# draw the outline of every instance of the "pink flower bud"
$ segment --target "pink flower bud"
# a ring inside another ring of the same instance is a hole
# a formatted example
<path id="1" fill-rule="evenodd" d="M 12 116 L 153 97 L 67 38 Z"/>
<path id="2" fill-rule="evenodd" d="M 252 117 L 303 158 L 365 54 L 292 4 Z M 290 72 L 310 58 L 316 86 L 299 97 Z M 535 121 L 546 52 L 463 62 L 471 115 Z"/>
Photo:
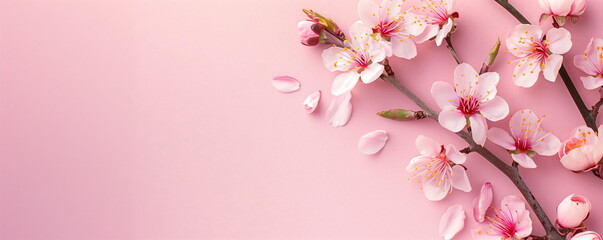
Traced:
<path id="1" fill-rule="evenodd" d="M 591 209 L 591 204 L 589 200 L 583 196 L 577 195 L 572 194 L 565 198 L 559 205 L 557 209 L 557 222 L 561 227 L 566 228 L 575 228 L 581 225 L 581 224 L 587 217 Z"/>
<path id="2" fill-rule="evenodd" d="M 319 34 L 321 30 L 322 32 L 322 26 L 321 25 L 309 20 L 303 20 L 305 21 L 300 21 L 297 26 L 297 27 L 299 31 L 299 37 L 302 44 L 308 46 L 314 46 L 318 44 L 319 42 Z M 314 30 L 318 31 L 318 33 L 314 31 Z M 320 25 L 321 27 L 317 27 Z"/>
<path id="3" fill-rule="evenodd" d="M 600 235 L 598 233 L 591 231 L 586 231 L 575 235 L 570 239 L 573 240 L 600 240 L 602 239 Z"/>
<path id="4" fill-rule="evenodd" d="M 569 16 L 578 16 L 582 15 L 585 11 L 586 7 L 586 0 L 574 0 L 573 5 L 572 3 L 571 9 L 568 15 Z"/>

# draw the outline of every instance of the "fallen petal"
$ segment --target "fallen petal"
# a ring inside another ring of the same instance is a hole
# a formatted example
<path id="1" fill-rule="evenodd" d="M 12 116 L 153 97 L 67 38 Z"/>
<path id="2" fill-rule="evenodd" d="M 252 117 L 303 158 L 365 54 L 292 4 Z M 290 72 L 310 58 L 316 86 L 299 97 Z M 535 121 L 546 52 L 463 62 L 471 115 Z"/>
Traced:
<path id="1" fill-rule="evenodd" d="M 464 225 L 465 217 L 466 219 L 465 211 L 462 206 L 457 204 L 449 207 L 446 212 L 441 218 L 439 232 L 440 230 L 440 236 L 447 240 L 452 239 L 459 231 L 463 229 Z"/>
<path id="2" fill-rule="evenodd" d="M 314 111 L 318 105 L 321 95 L 321 91 L 319 90 L 311 94 L 307 97 L 303 103 L 304 109 L 309 113 L 315 112 Z"/>
<path id="3" fill-rule="evenodd" d="M 272 81 L 272 85 L 279 91 L 285 93 L 295 92 L 295 91 L 299 90 L 300 86 L 300 84 L 298 80 L 292 77 L 288 76 L 275 76 Z"/>
<path id="4" fill-rule="evenodd" d="M 360 138 L 358 144 L 359 151 L 365 154 L 374 154 L 380 151 L 385 145 L 388 139 L 388 136 L 386 131 L 380 130 L 375 130 L 364 135 Z"/>
<path id="5" fill-rule="evenodd" d="M 349 120 L 351 116 L 352 110 L 352 105 L 350 102 L 352 95 L 350 92 L 347 92 L 335 97 L 332 101 L 327 111 L 326 115 L 327 119 L 333 127 L 338 127 L 346 125 Z"/>
<path id="6" fill-rule="evenodd" d="M 485 215 L 487 210 L 490 206 L 492 201 L 493 196 L 493 192 L 491 183 L 490 182 L 486 182 L 481 189 L 480 194 L 477 198 L 475 198 L 473 205 L 473 209 L 474 219 L 478 222 L 482 223 L 485 219 Z"/>

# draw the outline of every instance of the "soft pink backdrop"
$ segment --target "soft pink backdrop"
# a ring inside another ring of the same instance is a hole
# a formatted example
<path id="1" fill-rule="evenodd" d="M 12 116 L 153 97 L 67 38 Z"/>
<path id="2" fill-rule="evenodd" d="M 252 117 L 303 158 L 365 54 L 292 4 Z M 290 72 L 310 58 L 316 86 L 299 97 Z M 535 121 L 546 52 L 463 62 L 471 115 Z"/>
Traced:
<path id="1" fill-rule="evenodd" d="M 419 133 L 462 147 L 464 142 L 431 121 L 401 123 L 380 118 L 374 113 L 391 108 L 412 108 L 413 104 L 384 82 L 358 86 L 353 93 L 354 114 L 346 128 L 332 128 L 324 117 L 331 96 L 325 94 L 316 113 L 307 115 L 300 104 L 308 94 L 319 89 L 327 93 L 334 75 L 323 68 L 319 49 L 299 45 L 295 25 L 304 18 L 300 8 L 312 8 L 336 20 L 345 29 L 357 19 L 356 1 L 334 0 L 176 1 L 110 0 L 1 0 L 0 5 L 0 239 L 436 239 L 440 216 L 450 204 L 463 204 L 469 215 L 466 225 L 472 225 L 470 204 L 484 181 L 494 182 L 496 204 L 506 194 L 519 194 L 508 180 L 480 157 L 471 153 L 467 165 L 474 192 L 456 192 L 441 202 L 428 202 L 417 186 L 410 183 L 404 168 L 415 154 L 414 139 Z M 571 129 L 583 123 L 561 82 L 551 83 L 540 80 L 533 89 L 516 88 L 509 79 L 514 66 L 504 63 L 513 58 L 503 52 L 493 68 L 502 75 L 498 93 L 510 102 L 512 112 L 526 107 L 548 116 L 543 125 L 564 139 Z M 603 232 L 603 203 L 601 181 L 589 174 L 577 175 L 563 169 L 556 157 L 537 157 L 537 170 L 521 170 L 526 181 L 553 220 L 557 203 L 572 192 L 590 197 L 595 209 L 587 222 L 592 229 Z M 518 22 L 493 1 L 458 0 L 459 26 L 453 40 L 462 59 L 478 68 L 495 40 L 503 37 Z M 412 61 L 397 59 L 392 61 L 399 78 L 434 106 L 428 93 L 433 80 L 450 81 L 455 64 L 446 48 L 429 43 L 419 46 L 419 56 Z M 592 0 L 579 25 L 568 27 L 573 34 L 574 46 L 564 61 L 589 106 L 596 101 L 597 93 L 584 91 L 570 59 L 584 50 L 591 36 L 603 37 L 602 2 Z M 391 139 L 381 153 L 373 156 L 361 155 L 356 148 L 358 137 L 376 128 L 389 131 Z M 302 89 L 292 94 L 278 93 L 269 82 L 274 75 L 291 75 L 301 79 Z M 511 1 L 534 23 L 539 15 L 536 0 L 524 1 Z M 469 239 L 469 226 L 455 239 Z M 543 232 L 534 215 L 535 234 Z M 504 157 L 504 150 L 487 143 L 498 154 Z M 490 126 L 506 127 L 507 119 Z"/>

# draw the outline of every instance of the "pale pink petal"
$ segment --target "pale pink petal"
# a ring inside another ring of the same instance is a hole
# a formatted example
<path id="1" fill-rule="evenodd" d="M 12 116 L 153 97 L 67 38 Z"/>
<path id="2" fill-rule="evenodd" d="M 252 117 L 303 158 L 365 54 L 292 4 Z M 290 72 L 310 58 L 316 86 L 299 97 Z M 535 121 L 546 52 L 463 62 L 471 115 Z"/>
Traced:
<path id="1" fill-rule="evenodd" d="M 456 165 L 452 167 L 452 173 L 450 179 L 452 186 L 457 189 L 465 192 L 469 192 L 473 189 L 472 188 L 464 167 L 460 165 Z"/>
<path id="2" fill-rule="evenodd" d="M 554 82 L 555 82 L 556 79 L 558 75 L 558 73 L 562 65 L 563 61 L 563 56 L 555 54 L 551 55 L 550 55 L 549 59 L 545 59 L 543 71 L 544 78 L 549 81 Z"/>
<path id="3" fill-rule="evenodd" d="M 535 139 L 535 141 L 532 146 L 532 150 L 539 154 L 539 155 L 548 156 L 552 156 L 556 154 L 560 148 L 561 146 L 561 141 L 554 135 L 550 133 L 545 132 L 545 136 L 539 136 L 539 138 Z"/>
<path id="4" fill-rule="evenodd" d="M 438 121 L 441 125 L 443 127 L 449 130 L 454 132 L 458 132 L 462 130 L 466 125 L 467 121 L 466 120 L 465 115 L 456 109 L 445 109 L 439 114 Z"/>
<path id="5" fill-rule="evenodd" d="M 481 116 L 477 114 L 474 114 L 470 116 L 469 121 L 470 123 L 472 136 L 474 141 L 478 144 L 483 146 L 485 142 L 487 134 L 487 123 L 484 117 Z"/>
<path id="6" fill-rule="evenodd" d="M 515 226 L 516 231 L 515 235 L 520 238 L 524 238 L 529 236 L 532 232 L 532 221 L 530 218 L 529 211 L 525 210 L 518 214 Z"/>
<path id="7" fill-rule="evenodd" d="M 536 168 L 536 165 L 532 158 L 530 157 L 525 153 L 521 153 L 517 154 L 511 154 L 512 157 L 515 162 L 519 163 L 519 165 L 525 168 Z"/>
<path id="8" fill-rule="evenodd" d="M 400 57 L 406 59 L 410 59 L 414 58 L 417 54 L 417 50 L 414 41 L 409 38 L 405 36 L 402 36 L 398 37 L 393 37 L 391 38 L 391 42 L 393 50 L 393 54 L 398 57 Z"/>
<path id="9" fill-rule="evenodd" d="M 446 152 L 447 153 L 445 153 L 448 159 L 452 161 L 453 163 L 458 164 L 463 164 L 466 160 L 466 155 L 459 152 L 454 145 L 450 144 L 449 144 L 445 146 Z"/>
<path id="10" fill-rule="evenodd" d="M 420 155 L 432 157 L 438 156 L 441 150 L 441 145 L 436 141 L 430 138 L 426 137 L 422 135 L 418 135 L 415 141 L 416 148 L 420 151 Z"/>
<path id="11" fill-rule="evenodd" d="M 332 72 L 337 71 L 347 71 L 354 67 L 349 63 L 353 61 L 354 55 L 352 51 L 346 48 L 346 49 L 338 47 L 331 47 L 323 51 L 322 56 L 323 62 L 325 66 L 328 70 Z"/>
<path id="12" fill-rule="evenodd" d="M 448 18 L 448 19 L 447 23 L 442 26 L 442 29 L 440 29 L 436 37 L 436 45 L 439 46 L 440 46 L 442 42 L 447 36 L 450 32 L 452 28 L 453 24 L 453 22 L 452 18 Z"/>
<path id="13" fill-rule="evenodd" d="M 585 231 L 575 235 L 570 239 L 573 240 L 599 240 L 603 239 L 598 233 L 591 231 Z"/>
<path id="14" fill-rule="evenodd" d="M 512 195 L 509 195 L 504 197 L 501 201 L 501 208 L 507 208 L 512 215 L 514 217 L 518 216 L 519 213 L 524 212 L 526 211 L 525 204 L 525 202 L 521 199 L 517 197 Z"/>
<path id="15" fill-rule="evenodd" d="M 392 18 L 396 17 L 402 10 L 402 4 L 407 0 L 382 0 L 379 6 L 381 6 L 380 11 L 381 16 Z"/>
<path id="16" fill-rule="evenodd" d="M 529 109 L 524 109 L 516 112 L 511 118 L 509 122 L 509 125 L 513 138 L 521 138 L 526 137 L 531 138 L 534 128 L 539 126 L 540 121 L 538 117 L 534 112 Z"/>
<path id="17" fill-rule="evenodd" d="M 474 199 L 473 205 L 473 209 L 474 219 L 478 222 L 484 222 L 486 212 L 490 206 L 493 198 L 493 193 L 492 186 L 490 182 L 486 182 L 481 189 L 480 194 L 477 198 Z"/>
<path id="18" fill-rule="evenodd" d="M 487 138 L 494 143 L 508 150 L 512 151 L 516 149 L 515 142 L 515 141 L 511 135 L 507 132 L 499 128 L 493 127 L 488 132 Z"/>
<path id="19" fill-rule="evenodd" d="M 567 14 L 570 16 L 578 16 L 582 15 L 585 11 L 586 7 L 586 0 L 574 0 L 570 12 Z"/>
<path id="20" fill-rule="evenodd" d="M 388 139 L 388 135 L 386 131 L 380 130 L 375 130 L 364 135 L 359 139 L 358 146 L 359 150 L 363 153 L 368 155 L 377 153 L 384 147 Z"/>
<path id="21" fill-rule="evenodd" d="M 440 236 L 446 240 L 452 239 L 459 231 L 463 229 L 466 216 L 465 211 L 462 206 L 457 204 L 449 207 L 446 212 L 441 218 L 439 228 Z"/>
<path id="22" fill-rule="evenodd" d="M 571 35 L 569 31 L 563 28 L 551 28 L 546 35 L 546 40 L 543 42 L 549 44 L 548 49 L 554 54 L 565 54 L 570 50 L 572 46 Z"/>
<path id="23" fill-rule="evenodd" d="M 504 119 L 509 113 L 509 106 L 507 102 L 501 97 L 500 96 L 496 96 L 495 98 L 489 101 L 485 102 L 480 105 L 480 113 L 487 119 L 491 121 L 498 121 Z"/>
<path id="24" fill-rule="evenodd" d="M 496 96 L 497 92 L 496 86 L 499 82 L 500 78 L 499 74 L 495 72 L 488 72 L 481 74 L 478 78 L 479 83 L 476 90 L 474 97 L 482 102 L 492 100 Z"/>
<path id="25" fill-rule="evenodd" d="M 321 91 L 319 90 L 317 91 L 316 91 L 311 94 L 304 100 L 303 105 L 306 112 L 310 113 L 314 112 L 314 111 L 318 105 L 321 95 Z"/>
<path id="26" fill-rule="evenodd" d="M 549 0 L 548 3 L 552 14 L 559 16 L 565 16 L 569 13 L 571 9 L 571 5 L 573 1 L 561 0 Z"/>
<path id="27" fill-rule="evenodd" d="M 532 87 L 536 82 L 539 76 L 541 69 L 539 60 L 535 58 L 525 58 L 520 60 L 518 64 L 515 68 L 512 76 L 514 81 L 515 85 L 527 88 Z"/>
<path id="28" fill-rule="evenodd" d="M 361 75 L 356 72 L 352 71 L 350 72 L 345 72 L 338 75 L 334 80 L 332 84 L 332 87 L 331 91 L 333 95 L 338 96 L 347 92 L 350 92 L 355 86 L 359 79 Z"/>
<path id="29" fill-rule="evenodd" d="M 435 178 L 430 178 L 432 179 L 426 180 L 424 180 L 429 182 L 424 182 L 423 187 L 424 194 L 427 199 L 431 201 L 437 201 L 441 200 L 447 196 L 450 193 L 451 189 L 451 185 L 450 181 L 445 181 L 441 182 Z"/>
<path id="30" fill-rule="evenodd" d="M 591 43 L 589 44 L 585 53 L 581 55 L 576 55 L 574 58 L 574 65 L 585 73 L 592 76 L 597 75 L 600 70 L 598 69 L 598 65 L 593 64 L 588 57 L 588 53 L 589 53 L 594 50 L 590 48 L 594 47 L 592 46 L 592 42 L 593 40 L 591 38 Z"/>
<path id="31" fill-rule="evenodd" d="M 415 14 L 411 12 L 404 12 L 400 14 L 400 18 L 398 22 L 399 24 L 397 28 L 400 32 L 399 33 L 406 36 L 410 35 L 414 37 L 414 36 L 418 36 L 422 34 L 425 30 L 428 24 L 427 25 L 420 16 Z"/>
<path id="32" fill-rule="evenodd" d="M 476 83 L 478 79 L 479 75 L 472 66 L 466 63 L 461 63 L 455 68 L 454 73 L 454 78 L 455 88 L 457 95 L 462 97 L 475 96 L 476 87 Z"/>
<path id="33" fill-rule="evenodd" d="M 587 77 L 582 77 L 580 78 L 583 82 L 584 87 L 589 90 L 592 90 L 597 89 L 603 86 L 603 77 L 597 77 L 589 76 Z"/>
<path id="34" fill-rule="evenodd" d="M 542 30 L 537 26 L 526 24 L 520 24 L 515 27 L 512 31 L 507 34 L 506 45 L 509 51 L 515 56 L 521 58 L 527 57 L 531 52 L 532 47 L 533 49 L 532 42 L 533 41 L 539 41 L 542 37 Z M 533 39 L 530 41 L 526 39 Z"/>
<path id="35" fill-rule="evenodd" d="M 433 38 L 438 34 L 439 30 L 439 26 L 437 25 L 426 25 L 426 27 L 424 31 L 420 34 L 412 38 L 417 43 L 422 43 Z"/>
<path id="36" fill-rule="evenodd" d="M 352 110 L 352 105 L 350 102 L 352 95 L 349 91 L 339 96 L 336 96 L 332 101 L 326 113 L 327 120 L 333 125 L 331 126 L 338 127 L 346 125 L 349 120 L 351 116 Z"/>
<path id="37" fill-rule="evenodd" d="M 593 146 L 588 145 L 584 146 L 572 150 L 562 157 L 560 161 L 565 168 L 572 171 L 577 172 L 584 171 L 590 169 L 596 165 L 598 160 L 597 161 L 593 160 L 593 155 L 592 157 L 593 150 Z"/>
<path id="38" fill-rule="evenodd" d="M 362 81 L 366 84 L 370 83 L 374 81 L 380 77 L 384 70 L 384 66 L 376 62 L 374 62 L 367 67 L 360 73 L 360 77 Z"/>
<path id="39" fill-rule="evenodd" d="M 459 98 L 454 89 L 450 83 L 439 81 L 433 83 L 431 90 L 431 93 L 436 102 L 441 109 L 457 108 L 459 102 Z"/>
<path id="40" fill-rule="evenodd" d="M 407 171 L 409 172 L 418 171 L 421 167 L 430 162 L 433 158 L 434 157 L 424 156 L 419 156 L 412 158 L 409 164 L 406 168 Z"/>
<path id="41" fill-rule="evenodd" d="M 358 12 L 361 20 L 366 24 L 371 26 L 379 23 L 379 9 L 378 4 L 373 1 L 374 0 L 360 0 L 358 4 Z"/>
<path id="42" fill-rule="evenodd" d="M 292 77 L 288 76 L 275 76 L 272 81 L 272 85 L 279 91 L 285 93 L 295 92 L 295 91 L 299 90 L 300 86 L 300 84 L 298 80 Z"/>

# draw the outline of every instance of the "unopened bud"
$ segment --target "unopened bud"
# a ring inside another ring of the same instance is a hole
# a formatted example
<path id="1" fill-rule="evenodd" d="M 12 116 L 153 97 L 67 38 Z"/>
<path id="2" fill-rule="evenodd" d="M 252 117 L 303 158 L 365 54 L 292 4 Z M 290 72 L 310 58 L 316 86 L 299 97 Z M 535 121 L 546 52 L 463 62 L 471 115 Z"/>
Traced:
<path id="1" fill-rule="evenodd" d="M 337 25 L 337 24 L 330 19 L 323 16 L 312 10 L 304 9 L 303 8 L 303 12 L 311 19 L 315 20 L 326 29 L 334 34 L 338 35 L 343 36 L 343 32 L 342 31 Z M 318 31 L 317 34 L 319 34 Z"/>
<path id="2" fill-rule="evenodd" d="M 486 63 L 488 66 L 492 66 L 493 63 L 497 56 L 498 55 L 501 44 L 501 42 L 499 38 L 496 43 L 490 51 L 487 58 Z"/>
<path id="3" fill-rule="evenodd" d="M 378 115 L 387 118 L 391 119 L 404 121 L 411 120 L 416 120 L 424 118 L 428 116 L 422 111 L 413 111 L 402 109 L 391 109 L 393 110 L 383 111 L 376 114 Z"/>

